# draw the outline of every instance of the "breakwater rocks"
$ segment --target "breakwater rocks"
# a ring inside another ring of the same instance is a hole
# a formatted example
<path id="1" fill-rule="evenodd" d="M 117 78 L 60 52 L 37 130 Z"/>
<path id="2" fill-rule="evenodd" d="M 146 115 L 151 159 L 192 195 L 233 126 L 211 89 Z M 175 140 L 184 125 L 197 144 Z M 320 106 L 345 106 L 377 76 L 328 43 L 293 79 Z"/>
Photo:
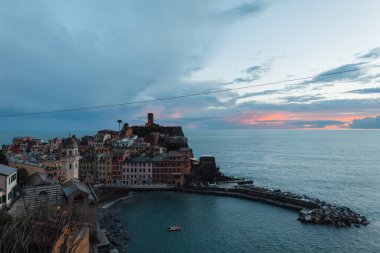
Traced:
<path id="1" fill-rule="evenodd" d="M 367 225 L 369 222 L 366 217 L 354 212 L 347 207 L 341 207 L 304 195 L 281 191 L 280 189 L 272 189 L 250 185 L 245 185 L 232 188 L 206 187 L 191 187 L 180 190 L 184 192 L 228 196 L 253 200 L 297 211 L 299 211 L 299 215 L 298 220 L 304 223 L 309 223 L 325 225 L 330 225 L 338 227 Z"/>
<path id="2" fill-rule="evenodd" d="M 370 224 L 366 217 L 354 212 L 347 207 L 342 206 L 342 207 L 331 204 L 321 200 L 304 195 L 297 194 L 289 192 L 284 192 L 279 189 L 270 189 L 261 187 L 251 186 L 244 186 L 239 188 L 249 190 L 256 192 L 265 193 L 266 197 L 272 198 L 290 203 L 296 203 L 301 206 L 306 207 L 300 211 L 299 214 L 298 220 L 304 223 L 310 223 L 326 225 L 330 225 L 338 227 L 342 227 L 354 225 L 357 226 Z"/>
<path id="3" fill-rule="evenodd" d="M 347 207 L 338 207 L 330 204 L 324 203 L 327 205 L 323 205 L 315 209 L 309 210 L 303 210 L 299 212 L 299 216 L 298 220 L 304 223 L 324 224 L 328 225 L 332 225 L 338 227 L 342 227 L 354 225 L 358 227 L 358 226 L 363 225 L 368 225 L 369 222 L 366 217 L 352 211 Z"/>

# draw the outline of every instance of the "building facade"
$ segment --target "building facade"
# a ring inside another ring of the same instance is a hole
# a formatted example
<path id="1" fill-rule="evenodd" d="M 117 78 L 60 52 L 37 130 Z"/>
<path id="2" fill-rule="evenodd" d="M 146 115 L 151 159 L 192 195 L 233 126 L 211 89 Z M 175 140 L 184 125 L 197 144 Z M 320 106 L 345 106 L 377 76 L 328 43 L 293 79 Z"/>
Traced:
<path id="1" fill-rule="evenodd" d="M 191 159 L 191 150 L 187 148 L 182 148 L 177 151 L 169 151 L 169 152 L 154 156 L 151 160 L 152 162 L 152 170 L 153 174 L 152 176 L 153 184 L 165 184 L 175 186 L 182 186 L 184 183 L 184 176 L 190 174 L 191 170 L 190 157 Z"/>
<path id="2" fill-rule="evenodd" d="M 16 196 L 16 191 L 15 187 L 17 186 L 17 170 L 8 166 L 0 164 L 0 209 L 7 207 L 9 207 Z"/>
<path id="3" fill-rule="evenodd" d="M 67 181 L 73 179 L 79 179 L 79 163 L 80 157 L 78 149 L 78 145 L 74 137 L 68 137 L 70 138 L 63 139 L 61 147 L 61 157 L 60 155 L 61 169 L 66 172 L 65 173 L 65 177 L 62 181 Z"/>
<path id="4" fill-rule="evenodd" d="M 136 156 L 129 159 L 126 159 L 123 164 L 122 175 L 122 184 L 127 185 L 138 185 L 151 184 L 153 175 L 152 164 L 149 157 L 140 156 Z"/>

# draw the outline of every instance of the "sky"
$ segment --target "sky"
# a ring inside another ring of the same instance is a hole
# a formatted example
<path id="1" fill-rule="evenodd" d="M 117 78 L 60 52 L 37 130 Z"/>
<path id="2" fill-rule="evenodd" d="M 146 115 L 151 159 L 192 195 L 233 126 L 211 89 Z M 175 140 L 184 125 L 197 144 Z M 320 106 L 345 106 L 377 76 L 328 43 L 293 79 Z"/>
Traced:
<path id="1" fill-rule="evenodd" d="M 324 1 L 302 0 L 252 0 L 193 0 L 169 0 L 57 1 L 53 0 L 13 1 L 0 0 L 0 131 L 51 130 L 93 130 L 107 128 L 118 129 L 118 118 L 132 125 L 142 125 L 146 120 L 146 113 L 154 112 L 156 123 L 163 125 L 181 125 L 187 129 L 380 129 L 380 21 L 379 16 L 380 0 L 329 0 Z M 141 101 L 234 88 L 239 89 L 205 95 L 97 109 L 15 117 L 1 116 Z M 296 81 L 274 83 L 304 77 L 310 78 Z M 325 75 L 348 70 L 352 71 L 334 75 Z"/>

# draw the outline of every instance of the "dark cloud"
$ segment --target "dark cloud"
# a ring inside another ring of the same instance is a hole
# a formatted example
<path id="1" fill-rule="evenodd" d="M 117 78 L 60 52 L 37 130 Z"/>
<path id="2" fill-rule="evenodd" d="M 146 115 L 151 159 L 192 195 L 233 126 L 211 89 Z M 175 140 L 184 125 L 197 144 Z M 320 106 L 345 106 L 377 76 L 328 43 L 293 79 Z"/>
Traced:
<path id="1" fill-rule="evenodd" d="M 355 80 L 359 81 L 363 78 L 367 76 L 365 70 L 362 70 L 363 66 L 364 63 L 351 63 L 353 64 L 348 64 L 337 67 L 321 73 L 305 83 L 329 83 L 339 81 L 348 81 Z M 338 73 L 340 74 L 335 74 Z"/>
<path id="2" fill-rule="evenodd" d="M 284 91 L 282 90 L 277 89 L 273 89 L 271 90 L 267 90 L 259 92 L 253 92 L 247 93 L 243 95 L 237 97 L 238 99 L 254 97 L 259 96 L 269 95 L 282 93 Z"/>
<path id="3" fill-rule="evenodd" d="M 371 50 L 370 50 L 366 53 L 362 54 L 357 57 L 360 59 L 376 59 L 380 57 L 380 47 L 376 47 L 378 48 L 375 48 Z"/>
<path id="4" fill-rule="evenodd" d="M 380 116 L 378 116 L 373 118 L 371 117 L 367 117 L 363 119 L 359 119 L 353 120 L 352 125 L 351 123 L 350 128 L 357 129 L 380 129 Z"/>
<path id="5" fill-rule="evenodd" d="M 256 15 L 264 10 L 268 7 L 269 7 L 269 2 L 259 1 L 261 0 L 258 0 L 254 1 L 243 3 L 237 6 L 227 10 L 221 13 L 221 16 L 228 19 L 233 20 L 244 17 L 248 17 Z"/>
<path id="6" fill-rule="evenodd" d="M 290 96 L 284 97 L 285 100 L 290 103 L 302 103 L 315 101 L 319 100 L 324 99 L 324 97 L 320 95 L 310 96 L 307 95 L 303 96 Z"/>
<path id="7" fill-rule="evenodd" d="M 214 40 L 220 29 L 203 24 L 210 22 L 210 12 L 218 6 L 215 2 L 206 5 L 202 2 L 171 2 L 167 5 L 165 0 L 159 1 L 116 1 L 109 5 L 102 1 L 80 2 L 49 2 L 36 0 L 32 3 L 4 2 L 0 3 L 0 81 L 1 85 L 0 100 L 1 115 L 51 110 L 56 110 L 118 103 L 164 97 L 180 94 L 188 84 L 183 79 L 202 68 L 204 58 L 211 49 Z M 105 112 L 115 118 L 121 115 L 143 112 L 146 105 L 140 104 L 119 109 L 93 111 L 95 115 L 83 110 L 82 115 L 90 115 L 95 118 L 102 118 Z M 192 91 L 215 87 L 215 83 L 195 83 L 190 84 Z M 64 114 L 49 115 L 52 121 L 67 117 L 76 118 L 77 114 L 71 116 Z M 198 102 L 199 105 L 209 104 L 218 99 L 204 98 L 205 102 Z M 27 122 L 38 124 L 39 119 L 29 117 Z M 136 15 L 136 13 L 150 13 L 147 15 Z M 21 120 L 8 119 L 14 123 Z"/>
<path id="8" fill-rule="evenodd" d="M 348 93 L 364 94 L 376 94 L 380 93 L 380 87 L 376 88 L 370 88 L 362 89 L 352 90 L 345 93 Z"/>

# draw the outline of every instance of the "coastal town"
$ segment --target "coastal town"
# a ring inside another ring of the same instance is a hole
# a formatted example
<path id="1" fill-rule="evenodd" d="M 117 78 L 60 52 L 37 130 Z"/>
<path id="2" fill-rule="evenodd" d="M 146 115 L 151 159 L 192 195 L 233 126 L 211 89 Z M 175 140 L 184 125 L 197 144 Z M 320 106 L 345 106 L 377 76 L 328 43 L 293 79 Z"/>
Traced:
<path id="1" fill-rule="evenodd" d="M 97 220 L 97 205 L 104 199 L 113 199 L 112 188 L 138 189 L 168 189 L 182 186 L 201 171 L 206 173 L 212 179 L 221 176 L 215 162 L 215 158 L 211 156 L 200 157 L 199 161 L 194 158 L 181 126 L 161 126 L 155 123 L 153 113 L 148 113 L 146 125 L 140 126 L 131 126 L 119 120 L 119 131 L 111 130 L 100 130 L 93 136 L 84 136 L 80 138 L 70 134 L 67 138 L 53 138 L 46 141 L 31 137 L 15 137 L 10 145 L 2 145 L 2 154 L 7 165 L 0 165 L 1 194 L 0 203 L 1 210 L 6 211 L 11 217 L 22 217 L 26 215 L 41 219 L 40 214 L 47 208 L 55 211 L 57 207 L 79 211 L 75 215 L 80 216 L 88 235 L 77 242 L 70 245 L 57 234 L 55 245 L 46 245 L 58 250 L 64 247 L 84 247 L 84 245 L 92 245 L 87 248 L 93 252 L 108 248 L 109 243 L 104 230 L 100 229 Z M 100 191 L 101 200 L 96 192 L 99 188 L 111 188 L 108 192 Z"/>
<path id="2" fill-rule="evenodd" d="M 321 200 L 276 189 L 269 189 L 253 185 L 253 180 L 224 176 L 220 171 L 213 156 L 202 156 L 195 160 L 181 126 L 162 126 L 155 123 L 153 113 L 148 113 L 145 126 L 130 126 L 118 119 L 119 130 L 100 130 L 93 136 L 84 136 L 80 138 L 70 134 L 65 138 L 56 137 L 46 141 L 30 137 L 15 137 L 11 144 L 2 146 L 0 161 L 0 208 L 1 212 L 0 241 L 0 252 L 120 252 L 128 244 L 129 236 L 120 234 L 121 225 L 116 217 L 108 217 L 104 209 L 127 197 L 132 191 L 141 191 L 158 190 L 231 197 L 258 201 L 299 212 L 298 220 L 304 223 L 324 224 L 339 227 L 367 225 L 369 220 L 347 208 L 328 203 Z M 181 226 L 173 226 L 171 231 L 181 231 Z M 16 237 L 21 243 L 10 243 Z M 33 228 L 27 230 L 25 226 Z"/>

